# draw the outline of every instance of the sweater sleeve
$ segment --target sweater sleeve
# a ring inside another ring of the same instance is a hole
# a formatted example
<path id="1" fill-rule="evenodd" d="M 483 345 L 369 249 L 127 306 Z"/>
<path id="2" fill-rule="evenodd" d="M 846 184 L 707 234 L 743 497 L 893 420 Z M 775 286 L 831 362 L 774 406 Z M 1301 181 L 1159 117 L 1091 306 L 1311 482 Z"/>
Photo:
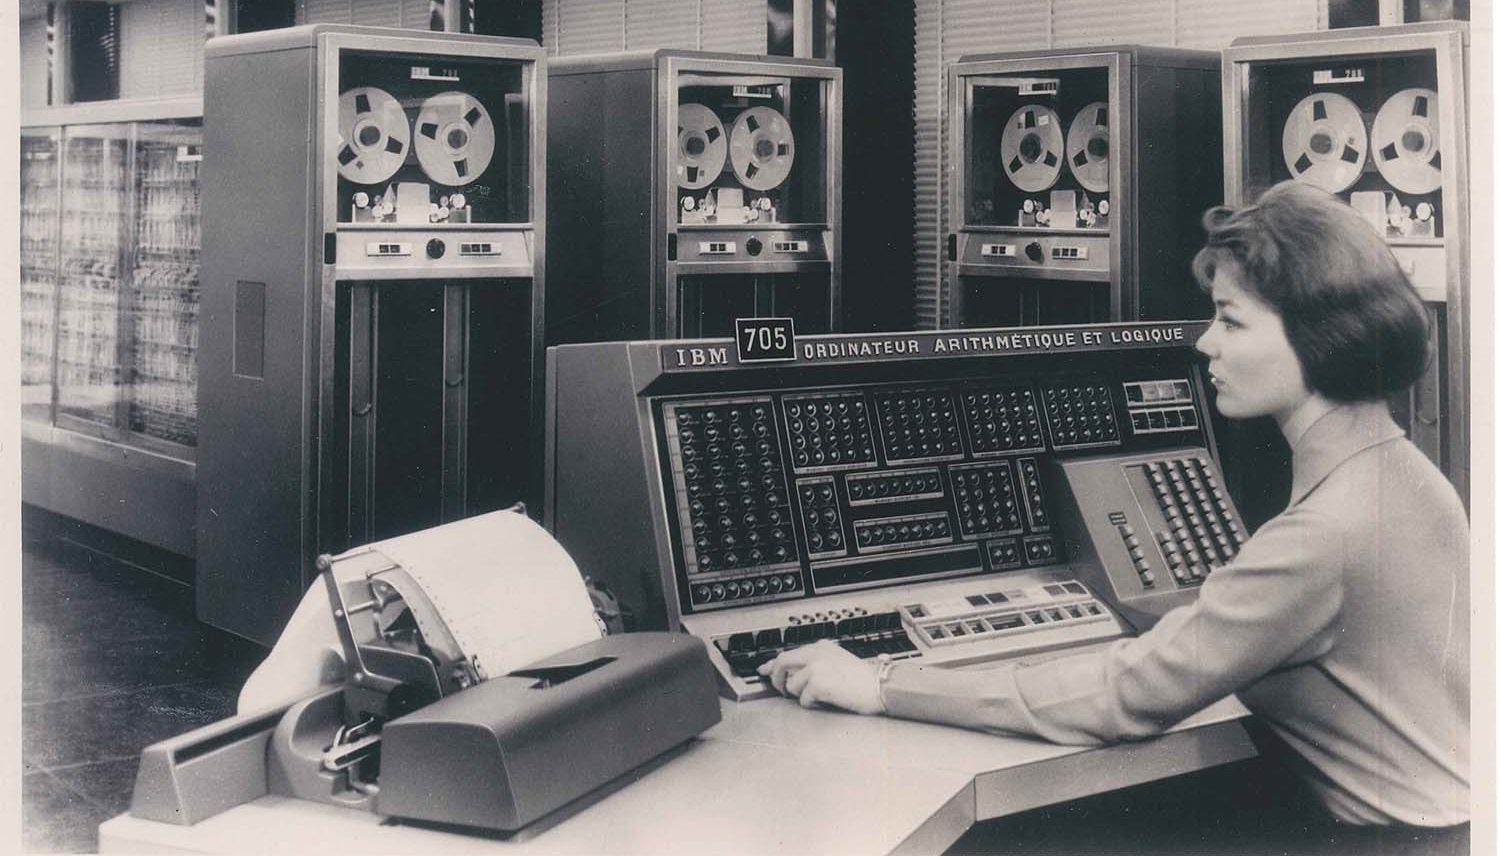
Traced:
<path id="1" fill-rule="evenodd" d="M 881 693 L 889 714 L 983 730 L 1037 736 L 1059 743 L 1087 744 L 1150 736 L 1275 670 L 1306 662 L 1327 652 L 1333 645 L 1341 602 L 1344 546 L 1338 521 L 1312 510 L 1291 509 L 1269 522 L 1246 543 L 1233 561 L 1210 575 L 1195 602 L 1167 613 L 1148 633 L 1085 653 L 1029 666 L 1005 666 L 984 670 L 959 670 L 904 664 L 892 670 Z"/>

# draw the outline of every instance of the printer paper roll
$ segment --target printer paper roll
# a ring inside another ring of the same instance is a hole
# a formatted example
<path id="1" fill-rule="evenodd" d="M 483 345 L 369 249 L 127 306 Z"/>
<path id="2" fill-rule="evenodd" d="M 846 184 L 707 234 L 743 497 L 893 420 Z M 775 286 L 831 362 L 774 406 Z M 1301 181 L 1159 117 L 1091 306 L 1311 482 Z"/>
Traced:
<path id="1" fill-rule="evenodd" d="M 378 552 L 401 566 L 422 587 L 460 647 L 485 677 L 502 675 L 549 656 L 603 636 L 578 569 L 563 549 L 546 531 L 525 516 L 509 511 L 498 511 L 368 545 L 359 549 Z"/>

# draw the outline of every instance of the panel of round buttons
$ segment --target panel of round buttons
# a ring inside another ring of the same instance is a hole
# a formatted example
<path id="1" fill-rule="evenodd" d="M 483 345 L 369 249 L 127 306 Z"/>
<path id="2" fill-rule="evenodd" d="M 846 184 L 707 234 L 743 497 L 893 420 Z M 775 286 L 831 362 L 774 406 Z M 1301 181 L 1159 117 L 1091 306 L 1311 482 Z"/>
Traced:
<path id="1" fill-rule="evenodd" d="M 872 553 L 951 543 L 951 529 L 946 511 L 942 512 L 855 521 L 856 548 L 862 553 Z"/>
<path id="2" fill-rule="evenodd" d="M 874 442 L 864 397 L 859 393 L 784 397 L 782 402 L 793 469 L 798 472 L 815 472 L 836 469 L 871 467 L 876 465 Z"/>
<path id="3" fill-rule="evenodd" d="M 1053 448 L 1062 449 L 1118 445 L 1120 441 L 1109 385 L 1097 383 L 1076 382 L 1043 386 L 1043 403 Z"/>
<path id="4" fill-rule="evenodd" d="M 1019 567 L 1022 563 L 1022 555 L 1021 548 L 1017 540 L 1013 538 L 1006 538 L 988 542 L 986 546 L 990 564 L 991 570 L 1003 570 Z"/>
<path id="5" fill-rule="evenodd" d="M 1030 531 L 1037 532 L 1049 531 L 1050 523 L 1043 497 L 1040 472 L 1036 459 L 1027 457 L 1016 460 L 1020 483 L 1019 486 L 1025 506 Z"/>
<path id="6" fill-rule="evenodd" d="M 797 491 L 801 512 L 804 535 L 810 558 L 819 558 L 844 555 L 847 550 L 833 477 L 825 476 L 812 479 L 802 479 L 797 482 Z"/>
<path id="7" fill-rule="evenodd" d="M 851 506 L 885 504 L 939 498 L 944 495 L 940 474 L 936 467 L 895 471 L 849 474 L 845 480 Z"/>
<path id="8" fill-rule="evenodd" d="M 1023 531 L 1022 504 L 1008 460 L 979 465 L 952 466 L 949 471 L 961 534 L 965 539 L 981 536 L 1018 534 Z"/>
<path id="9" fill-rule="evenodd" d="M 746 572 L 780 566 L 801 572 L 793 537 L 792 515 L 770 398 L 748 398 L 664 405 L 663 411 L 683 541 L 684 567 L 690 579 L 701 575 L 744 576 Z M 763 592 L 754 580 L 733 586 L 739 598 L 771 593 L 768 579 Z M 722 580 L 727 597 L 731 580 Z"/>
<path id="10" fill-rule="evenodd" d="M 911 389 L 907 390 L 885 390 L 874 394 L 887 461 L 894 464 L 912 461 L 958 459 L 964 455 L 953 401 L 946 389 Z"/>
<path id="11" fill-rule="evenodd" d="M 1043 451 L 1044 445 L 1041 418 L 1032 389 L 1027 386 L 964 390 L 961 396 L 972 449 L 975 454 Z"/>

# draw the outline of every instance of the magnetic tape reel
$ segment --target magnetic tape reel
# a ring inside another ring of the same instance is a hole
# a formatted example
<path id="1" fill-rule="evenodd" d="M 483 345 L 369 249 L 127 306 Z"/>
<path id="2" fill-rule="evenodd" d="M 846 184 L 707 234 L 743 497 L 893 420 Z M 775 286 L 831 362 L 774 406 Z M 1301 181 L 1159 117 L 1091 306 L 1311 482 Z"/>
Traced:
<path id="1" fill-rule="evenodd" d="M 489 113 L 479 101 L 470 94 L 459 91 L 447 91 L 427 98 L 423 103 L 416 119 L 416 151 L 418 160 L 425 174 L 436 183 L 451 186 L 467 185 L 485 172 L 489 165 L 495 149 L 495 128 Z"/>
<path id="2" fill-rule="evenodd" d="M 682 188 L 696 190 L 709 186 L 723 172 L 728 146 L 722 122 L 710 108 L 698 103 L 685 103 L 679 107 L 678 132 L 677 185 Z"/>
<path id="3" fill-rule="evenodd" d="M 1351 99 L 1335 93 L 1317 92 L 1304 98 L 1293 108 L 1283 128 L 1282 149 L 1287 168 L 1296 179 L 1335 193 L 1345 191 L 1358 180 L 1366 160 L 1368 142 L 1359 108 Z"/>
<path id="4" fill-rule="evenodd" d="M 1411 194 L 1431 193 L 1441 187 L 1442 177 L 1438 127 L 1433 118 L 1437 105 L 1437 92 L 1424 88 L 1409 88 L 1395 93 L 1380 108 L 1375 117 L 1371 131 L 1372 156 L 1379 173 L 1397 190 Z"/>
<path id="5" fill-rule="evenodd" d="M 1107 106 L 1104 101 L 1089 103 L 1078 112 L 1069 126 L 1066 141 L 1066 158 L 1068 167 L 1073 176 L 1085 190 L 1096 193 L 1107 193 L 1109 185 L 1109 131 Z"/>
<path id="6" fill-rule="evenodd" d="M 408 156 L 411 130 L 399 102 L 386 91 L 373 87 L 356 87 L 339 95 L 339 144 L 337 152 L 338 172 L 342 178 L 361 184 L 375 184 L 388 179 L 398 171 Z"/>
<path id="7" fill-rule="evenodd" d="M 1048 189 L 1057 181 L 1062 168 L 1064 143 L 1061 125 L 1056 113 L 1047 107 L 1039 105 L 1026 105 L 1015 111 L 1005 125 L 1000 142 L 1001 167 L 1013 185 L 1024 192 L 1040 192 Z"/>
<path id="8" fill-rule="evenodd" d="M 736 177 L 745 188 L 758 191 L 771 190 L 785 181 L 789 175 L 795 158 L 795 140 L 791 125 L 781 113 L 770 107 L 758 106 L 745 110 L 736 117 L 729 135 L 729 158 Z"/>

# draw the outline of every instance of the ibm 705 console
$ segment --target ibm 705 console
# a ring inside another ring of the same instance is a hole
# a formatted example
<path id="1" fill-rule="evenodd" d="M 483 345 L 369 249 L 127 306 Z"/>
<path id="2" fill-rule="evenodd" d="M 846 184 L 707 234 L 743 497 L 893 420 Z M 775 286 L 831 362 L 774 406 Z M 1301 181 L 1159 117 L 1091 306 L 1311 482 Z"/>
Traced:
<path id="1" fill-rule="evenodd" d="M 707 641 L 725 693 L 739 700 L 765 693 L 755 668 L 786 648 L 830 638 L 864 658 L 880 654 L 956 666 L 999 659 L 1047 657 L 1143 631 L 1170 608 L 1189 601 L 1214 570 L 1231 560 L 1247 536 L 1219 469 L 1206 387 L 1192 345 L 1205 324 L 1176 322 L 816 337 L 797 340 L 791 360 L 769 363 L 742 362 L 734 340 L 605 343 L 552 348 L 547 383 L 546 523 L 588 576 L 615 595 L 634 627 L 683 629 Z"/>

